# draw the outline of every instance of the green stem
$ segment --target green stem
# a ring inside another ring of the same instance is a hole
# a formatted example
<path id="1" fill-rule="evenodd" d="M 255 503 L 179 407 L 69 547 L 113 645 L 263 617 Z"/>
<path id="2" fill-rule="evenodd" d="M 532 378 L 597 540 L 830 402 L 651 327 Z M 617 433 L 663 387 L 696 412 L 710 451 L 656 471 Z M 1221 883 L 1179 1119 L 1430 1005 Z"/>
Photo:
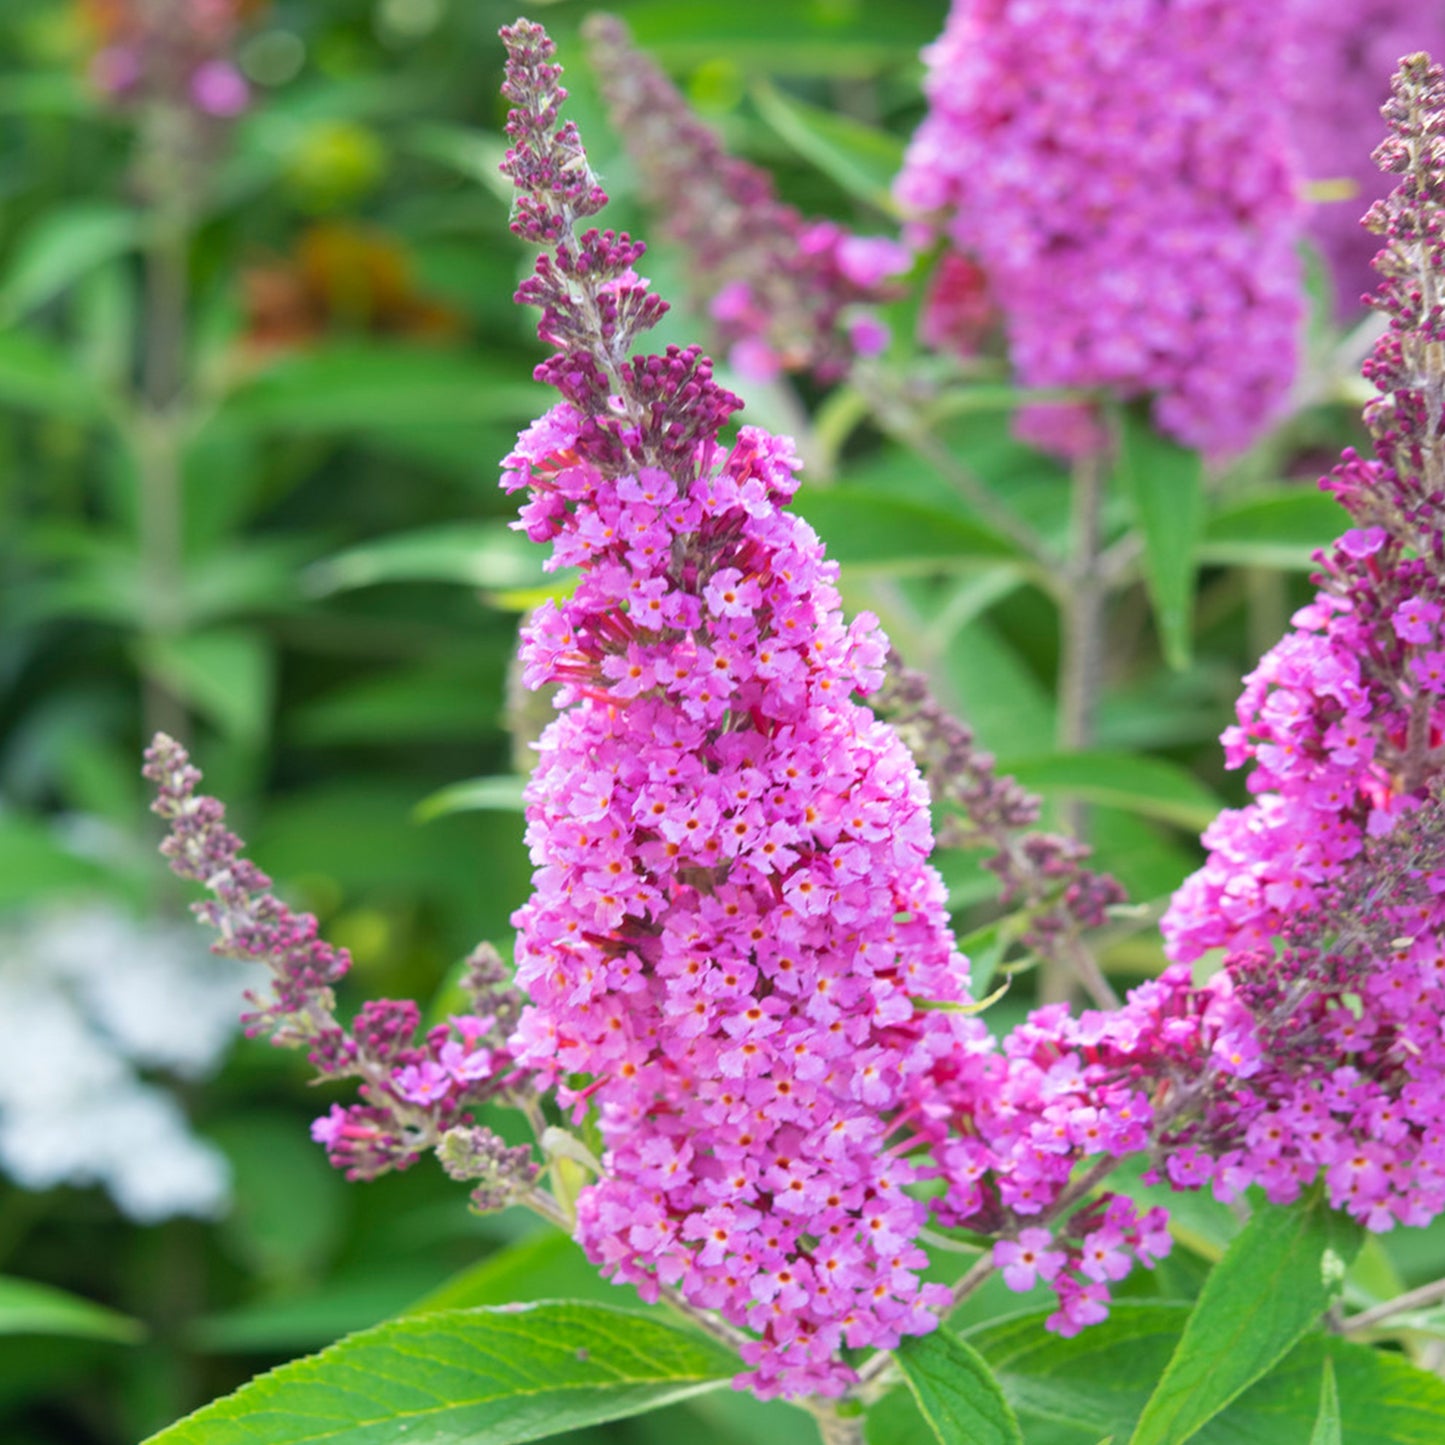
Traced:
<path id="1" fill-rule="evenodd" d="M 1060 753 L 1087 749 L 1094 740 L 1104 660 L 1107 583 L 1103 568 L 1102 519 L 1105 473 L 1103 454 L 1093 452 L 1079 459 L 1074 466 L 1072 496 L 1071 552 L 1065 575 L 1067 584 L 1065 602 L 1061 609 L 1061 647 L 1056 742 Z M 1079 982 L 1087 982 L 1090 992 L 1098 996 L 1102 982 L 1096 966 L 1082 970 L 1086 977 L 1078 979 L 1077 957 L 1073 968 L 1058 960 L 1046 960 L 1040 969 L 1040 1001 L 1045 1003 L 1074 998 Z M 1087 808 L 1077 801 L 1069 801 L 1062 807 L 1064 827 L 1082 841 L 1088 834 Z"/>
<path id="2" fill-rule="evenodd" d="M 184 431 L 189 231 L 182 213 L 172 211 L 158 216 L 145 259 L 144 349 L 140 413 L 135 420 L 134 441 L 139 491 L 138 522 L 140 561 L 143 594 L 141 614 L 145 724 L 148 736 L 160 731 L 183 738 L 187 730 L 185 710 L 156 673 L 148 645 L 181 633 L 185 627 L 182 560 L 182 456 Z"/>
<path id="3" fill-rule="evenodd" d="M 998 499 L 967 465 L 954 456 L 931 428 L 910 398 L 873 368 L 857 364 L 849 377 L 853 386 L 864 398 L 881 429 L 923 458 L 952 486 L 985 523 L 1014 542 L 1037 567 L 1039 584 L 1059 597 L 1058 557 L 1043 537 L 1011 508 Z"/>
<path id="4" fill-rule="evenodd" d="M 1345 1319 L 1341 1327 L 1343 1333 L 1354 1333 L 1370 1329 L 1397 1314 L 1430 1307 L 1438 1304 L 1445 1299 L 1445 1280 L 1437 1280 L 1421 1286 Z"/>
<path id="5" fill-rule="evenodd" d="M 823 1400 L 809 1400 L 807 1406 L 817 1425 L 822 1445 L 865 1445 L 865 1421 L 863 1414 L 849 1415 L 841 1414 L 830 1402 Z"/>

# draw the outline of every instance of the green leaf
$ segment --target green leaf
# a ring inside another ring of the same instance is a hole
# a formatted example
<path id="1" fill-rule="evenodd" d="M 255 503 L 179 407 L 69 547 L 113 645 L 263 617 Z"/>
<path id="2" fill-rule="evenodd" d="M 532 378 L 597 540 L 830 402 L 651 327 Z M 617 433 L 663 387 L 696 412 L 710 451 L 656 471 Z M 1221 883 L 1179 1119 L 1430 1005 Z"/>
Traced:
<path id="1" fill-rule="evenodd" d="M 1019 1424 L 989 1366 L 978 1352 L 944 1327 L 928 1335 L 906 1339 L 894 1353 L 924 1417 L 940 1445 L 1024 1445 Z"/>
<path id="2" fill-rule="evenodd" d="M 993 1367 L 1005 1393 L 1022 1420 L 1031 1445 L 1091 1445 L 1103 1434 L 1127 1441 L 1152 1384 L 1164 1370 L 1190 1312 L 1187 1304 L 1118 1302 L 1108 1320 L 1066 1340 L 1043 1329 L 1048 1310 L 1025 1313 L 969 1332 L 968 1338 Z M 1400 1357 L 1342 1340 L 1315 1335 L 1303 1341 L 1276 1367 L 1195 1434 L 1192 1445 L 1278 1445 L 1307 1440 L 1319 1414 L 1323 1360 L 1330 1358 L 1337 1378 L 1344 1437 L 1352 1445 L 1438 1445 L 1445 1436 L 1445 1381 L 1416 1368 Z"/>
<path id="3" fill-rule="evenodd" d="M 827 545 L 828 555 L 852 571 L 865 569 L 897 573 L 937 572 L 951 565 L 1016 558 L 1018 554 L 1012 543 L 976 523 L 947 511 L 881 491 L 854 487 L 841 487 L 806 494 L 799 509 Z"/>
<path id="4" fill-rule="evenodd" d="M 1190 1312 L 1187 1305 L 1115 1303 L 1107 1320 L 1066 1339 L 1043 1328 L 1050 1309 L 1026 1312 L 968 1332 L 968 1340 L 988 1360 L 1011 1404 L 1027 1425 L 1039 1420 L 1069 1424 L 1096 1437 L 1109 1431 L 1127 1439 L 1152 1384 L 1164 1368 Z"/>
<path id="5" fill-rule="evenodd" d="M 1138 754 L 1097 750 L 1030 758 L 1005 758 L 998 763 L 1001 771 L 1010 774 L 1030 790 L 1079 798 L 1088 802 L 1117 807 L 1175 824 L 1195 832 L 1204 830 L 1225 804 L 1181 766 L 1160 758 Z"/>
<path id="6" fill-rule="evenodd" d="M 1195 577 L 1195 553 L 1204 519 L 1203 472 L 1201 456 L 1160 435 L 1153 429 L 1143 408 L 1133 406 L 1121 412 L 1118 474 L 1132 506 L 1134 522 L 1143 537 L 1145 576 L 1166 660 L 1176 670 L 1187 666 L 1191 652 L 1191 632 Z"/>
<path id="7" fill-rule="evenodd" d="M 0 402 L 35 411 L 80 421 L 94 421 L 104 410 L 104 401 L 86 374 L 62 351 L 43 340 L 26 332 L 9 331 L 0 334 Z"/>
<path id="8" fill-rule="evenodd" d="M 1240 501 L 1216 513 L 1206 525 L 1198 553 L 1199 560 L 1215 564 L 1261 566 L 1283 570 L 1310 571 L 1315 565 L 1311 554 L 1330 543 L 1349 519 L 1333 498 L 1312 488 L 1294 487 L 1288 490 Z"/>
<path id="9" fill-rule="evenodd" d="M 372 743 L 422 739 L 470 739 L 499 727 L 499 701 L 503 680 L 503 659 L 494 649 L 456 648 L 374 675 L 360 677 L 292 710 L 290 724 L 294 737 L 310 745 Z"/>
<path id="10" fill-rule="evenodd" d="M 77 1296 L 44 1284 L 8 1277 L 0 1277 L 0 1335 L 31 1335 L 62 1336 L 134 1343 L 144 1337 L 145 1329 L 139 1322 Z"/>
<path id="11" fill-rule="evenodd" d="M 731 0 L 725 5 L 679 5 L 676 0 L 635 0 L 626 7 L 626 18 L 639 46 L 664 65 L 680 69 L 703 64 L 723 54 L 749 74 L 836 75 L 875 75 L 884 65 L 913 64 L 921 47 L 937 36 L 939 21 L 936 0 L 896 0 L 888 6 L 812 4 L 778 4 L 776 0 Z"/>
<path id="12" fill-rule="evenodd" d="M 1317 1188 L 1307 1202 L 1289 1207 L 1262 1205 L 1231 1245 L 1205 1285 L 1176 1350 L 1140 1418 L 1130 1445 L 1181 1445 L 1277 1363 L 1317 1321 L 1340 1287 L 1347 1264 L 1360 1247 L 1360 1227 L 1334 1214 Z"/>
<path id="13" fill-rule="evenodd" d="M 1007 752 L 1028 756 L 1043 755 L 1051 749 L 1056 732 L 1053 695 L 1012 642 L 1001 633 L 989 616 L 978 617 L 959 630 L 939 672 L 944 690 L 939 696 L 973 727 L 981 743 L 997 756 Z"/>
<path id="14" fill-rule="evenodd" d="M 1445 1437 L 1445 1380 L 1410 1364 L 1404 1357 L 1335 1338 L 1315 1336 L 1305 1340 L 1275 1369 L 1195 1437 L 1194 1445 L 1279 1445 L 1288 1440 L 1308 1440 L 1322 1413 L 1322 1373 L 1328 1362 L 1337 1381 L 1340 1435 L 1350 1445 L 1438 1445 Z"/>
<path id="15" fill-rule="evenodd" d="M 307 435 L 420 425 L 447 426 L 502 418 L 521 419 L 538 412 L 542 394 L 536 386 L 518 382 L 513 372 L 456 352 L 354 344 L 327 348 L 284 358 L 232 392 L 222 403 L 220 417 L 225 423 L 255 430 Z"/>
<path id="16" fill-rule="evenodd" d="M 74 73 L 33 71 L 29 73 L 13 72 L 0 79 L 0 113 L 71 118 L 93 116 L 99 111 L 98 98 L 94 86 L 87 84 L 78 70 Z"/>
<path id="17" fill-rule="evenodd" d="M 231 628 L 149 639 L 141 649 L 144 664 L 175 695 L 202 713 L 237 740 L 253 744 L 263 740 L 269 726 L 274 682 L 273 658 L 268 643 L 260 633 L 249 629 Z"/>
<path id="18" fill-rule="evenodd" d="M 421 824 L 452 813 L 479 810 L 519 812 L 523 809 L 523 792 L 528 779 L 510 774 L 474 779 L 450 785 L 436 791 L 420 801 L 412 812 L 413 820 Z"/>
<path id="19" fill-rule="evenodd" d="M 1343 1445 L 1339 1399 L 1332 1360 L 1326 1357 L 1321 1377 L 1320 1401 L 1319 1410 L 1310 1438 L 1309 1445 Z"/>
<path id="20" fill-rule="evenodd" d="M 352 548 L 311 565 L 305 576 L 308 591 L 319 596 L 392 582 L 439 582 L 502 590 L 542 586 L 544 579 L 542 550 L 503 522 L 450 524 L 394 534 Z"/>
<path id="21" fill-rule="evenodd" d="M 890 188 L 902 165 L 905 143 L 902 138 L 833 111 L 824 110 L 781 92 L 764 80 L 755 83 L 752 92 L 759 111 L 780 137 L 849 193 L 888 213 L 894 211 Z"/>
<path id="22" fill-rule="evenodd" d="M 0 325 L 7 325 L 26 312 L 46 303 L 106 262 L 136 246 L 140 233 L 140 217 L 127 207 L 84 202 L 45 213 L 18 238 L 10 264 L 0 284 Z"/>
<path id="23" fill-rule="evenodd" d="M 976 999 L 986 995 L 1011 940 L 1013 931 L 1005 927 L 1008 920 L 997 919 L 958 939 L 958 948 L 969 961 L 969 989 Z"/>
<path id="24" fill-rule="evenodd" d="M 452 1311 L 406 1317 L 358 1334 L 312 1357 L 283 1366 L 152 1437 L 150 1445 L 313 1445 L 396 1445 L 511 1445 L 642 1413 L 717 1387 L 738 1370 L 737 1359 L 718 1345 L 637 1314 L 595 1304 L 548 1303 L 529 1306 Z"/>

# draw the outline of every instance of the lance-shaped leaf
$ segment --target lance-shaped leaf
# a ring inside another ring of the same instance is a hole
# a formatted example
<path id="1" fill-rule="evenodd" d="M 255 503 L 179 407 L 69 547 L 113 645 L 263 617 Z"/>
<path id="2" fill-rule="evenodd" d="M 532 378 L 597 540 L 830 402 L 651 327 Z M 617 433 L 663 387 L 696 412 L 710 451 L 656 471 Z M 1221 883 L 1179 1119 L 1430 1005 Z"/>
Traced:
<path id="1" fill-rule="evenodd" d="M 1067 1340 L 1044 1330 L 1045 1310 L 1016 1316 L 970 1331 L 969 1339 L 988 1360 L 1033 1441 L 1089 1445 L 1106 1434 L 1120 1445 L 1129 1437 L 1154 1380 L 1162 1374 L 1191 1311 L 1184 1303 L 1115 1303 L 1108 1320 Z M 1438 1445 L 1445 1437 L 1445 1382 L 1396 1355 L 1320 1334 L 1306 1337 L 1291 1353 L 1191 1437 L 1191 1445 L 1288 1445 L 1308 1441 L 1321 1416 L 1321 1373 L 1327 1359 L 1337 1381 L 1342 1437 L 1353 1445 Z M 873 1432 L 879 1445 L 914 1445 L 920 1434 L 916 1421 L 908 1434 L 896 1392 L 870 1415 L 870 1431 L 885 1405 L 903 1430 Z"/>
<path id="2" fill-rule="evenodd" d="M 716 1344 L 638 1314 L 592 1303 L 554 1303 L 431 1313 L 397 1319 L 342 1341 L 318 1355 L 283 1366 L 150 1438 L 148 1445 L 427 1445 L 513 1445 L 652 1410 L 719 1386 L 739 1369 L 736 1357 Z"/>
<path id="3" fill-rule="evenodd" d="M 140 1323 L 85 1299 L 37 1282 L 12 1278 L 0 1278 L 0 1335 L 26 1335 L 65 1336 L 135 1343 L 146 1333 Z"/>
<path id="4" fill-rule="evenodd" d="M 1320 1407 L 1308 1445 L 1343 1445 L 1341 1415 L 1333 1362 L 1326 1356 L 1321 1377 Z"/>
<path id="5" fill-rule="evenodd" d="M 1189 663 L 1197 547 L 1204 519 L 1203 470 L 1200 455 L 1158 434 L 1149 423 L 1146 412 L 1136 407 L 1123 411 L 1120 418 L 1118 471 L 1144 543 L 1144 574 L 1166 659 L 1172 667 L 1181 668 Z"/>
<path id="6" fill-rule="evenodd" d="M 895 1354 L 923 1416 L 940 1445 L 1024 1445 L 1019 1423 L 985 1359 L 973 1348 L 944 1327 L 928 1335 L 905 1340 Z"/>
<path id="7" fill-rule="evenodd" d="M 1262 1206 L 1231 1245 L 1203 1289 L 1174 1355 L 1141 1415 L 1130 1445 L 1181 1445 L 1270 1369 L 1314 1326 L 1342 1283 L 1345 1269 L 1359 1248 L 1361 1230 L 1329 1209 L 1318 1187 L 1306 1201 L 1290 1207 Z"/>

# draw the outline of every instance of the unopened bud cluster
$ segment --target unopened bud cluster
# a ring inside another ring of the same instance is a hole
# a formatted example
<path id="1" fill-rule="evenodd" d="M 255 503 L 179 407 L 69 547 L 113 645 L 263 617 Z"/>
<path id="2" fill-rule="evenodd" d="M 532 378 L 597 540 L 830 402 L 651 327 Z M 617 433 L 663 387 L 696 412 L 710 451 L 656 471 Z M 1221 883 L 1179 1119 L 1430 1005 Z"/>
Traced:
<path id="1" fill-rule="evenodd" d="M 159 734 L 146 755 L 145 775 L 158 791 L 152 808 L 170 828 L 162 848 L 177 875 L 204 885 L 212 897 L 193 906 L 197 915 L 219 933 L 213 952 L 265 965 L 272 977 L 270 998 L 247 994 L 255 1009 L 244 1018 L 249 1035 L 266 1034 L 278 1045 L 305 1049 L 322 1078 L 359 1078 L 362 1103 L 336 1105 L 313 1125 L 312 1136 L 325 1146 L 331 1163 L 355 1180 L 410 1166 L 424 1152 L 442 1145 L 450 1132 L 466 1126 L 479 1185 L 479 1206 L 523 1193 L 536 1172 L 526 1151 L 508 1150 L 473 1126 L 472 1109 L 524 1086 L 506 1041 L 520 1006 L 496 952 L 484 944 L 470 958 L 462 983 L 475 1010 L 421 1032 L 419 1008 L 412 1001 L 376 1000 L 364 1004 L 349 1029 L 338 1022 L 332 986 L 349 970 L 349 955 L 320 938 L 314 915 L 295 913 L 272 893 L 270 880 L 240 854 L 240 841 L 225 827 L 223 804 L 196 791 L 202 777 L 178 742 Z"/>
<path id="2" fill-rule="evenodd" d="M 625 26 L 612 16 L 594 15 L 584 27 L 615 128 L 626 145 L 665 233 L 686 249 L 693 298 L 709 310 L 721 349 L 737 373 L 756 382 L 786 371 L 808 371 L 824 382 L 838 380 L 855 356 L 874 355 L 886 345 L 889 334 L 870 306 L 889 295 L 888 280 L 912 265 L 907 250 L 888 238 L 855 236 L 832 220 L 810 220 L 779 200 L 769 174 L 727 153 L 715 132 L 699 120 L 665 74 L 633 45 Z"/>

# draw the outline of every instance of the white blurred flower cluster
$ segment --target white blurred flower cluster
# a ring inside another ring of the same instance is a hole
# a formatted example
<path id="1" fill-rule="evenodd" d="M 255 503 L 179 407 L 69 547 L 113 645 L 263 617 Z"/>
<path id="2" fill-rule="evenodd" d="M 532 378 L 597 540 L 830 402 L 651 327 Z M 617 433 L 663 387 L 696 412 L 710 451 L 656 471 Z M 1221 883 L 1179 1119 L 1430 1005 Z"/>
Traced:
<path id="1" fill-rule="evenodd" d="M 0 920 L 0 1169 L 23 1187 L 40 1190 L 60 1183 L 102 1185 L 128 1217 L 147 1224 L 177 1214 L 215 1216 L 228 1202 L 228 1164 L 218 1149 L 193 1135 L 180 1104 L 164 1083 L 143 1079 L 141 1071 L 158 1070 L 185 1080 L 213 1072 L 237 1030 L 246 970 L 242 965 L 210 957 L 188 926 L 138 921 L 113 905 L 94 904 Z"/>

